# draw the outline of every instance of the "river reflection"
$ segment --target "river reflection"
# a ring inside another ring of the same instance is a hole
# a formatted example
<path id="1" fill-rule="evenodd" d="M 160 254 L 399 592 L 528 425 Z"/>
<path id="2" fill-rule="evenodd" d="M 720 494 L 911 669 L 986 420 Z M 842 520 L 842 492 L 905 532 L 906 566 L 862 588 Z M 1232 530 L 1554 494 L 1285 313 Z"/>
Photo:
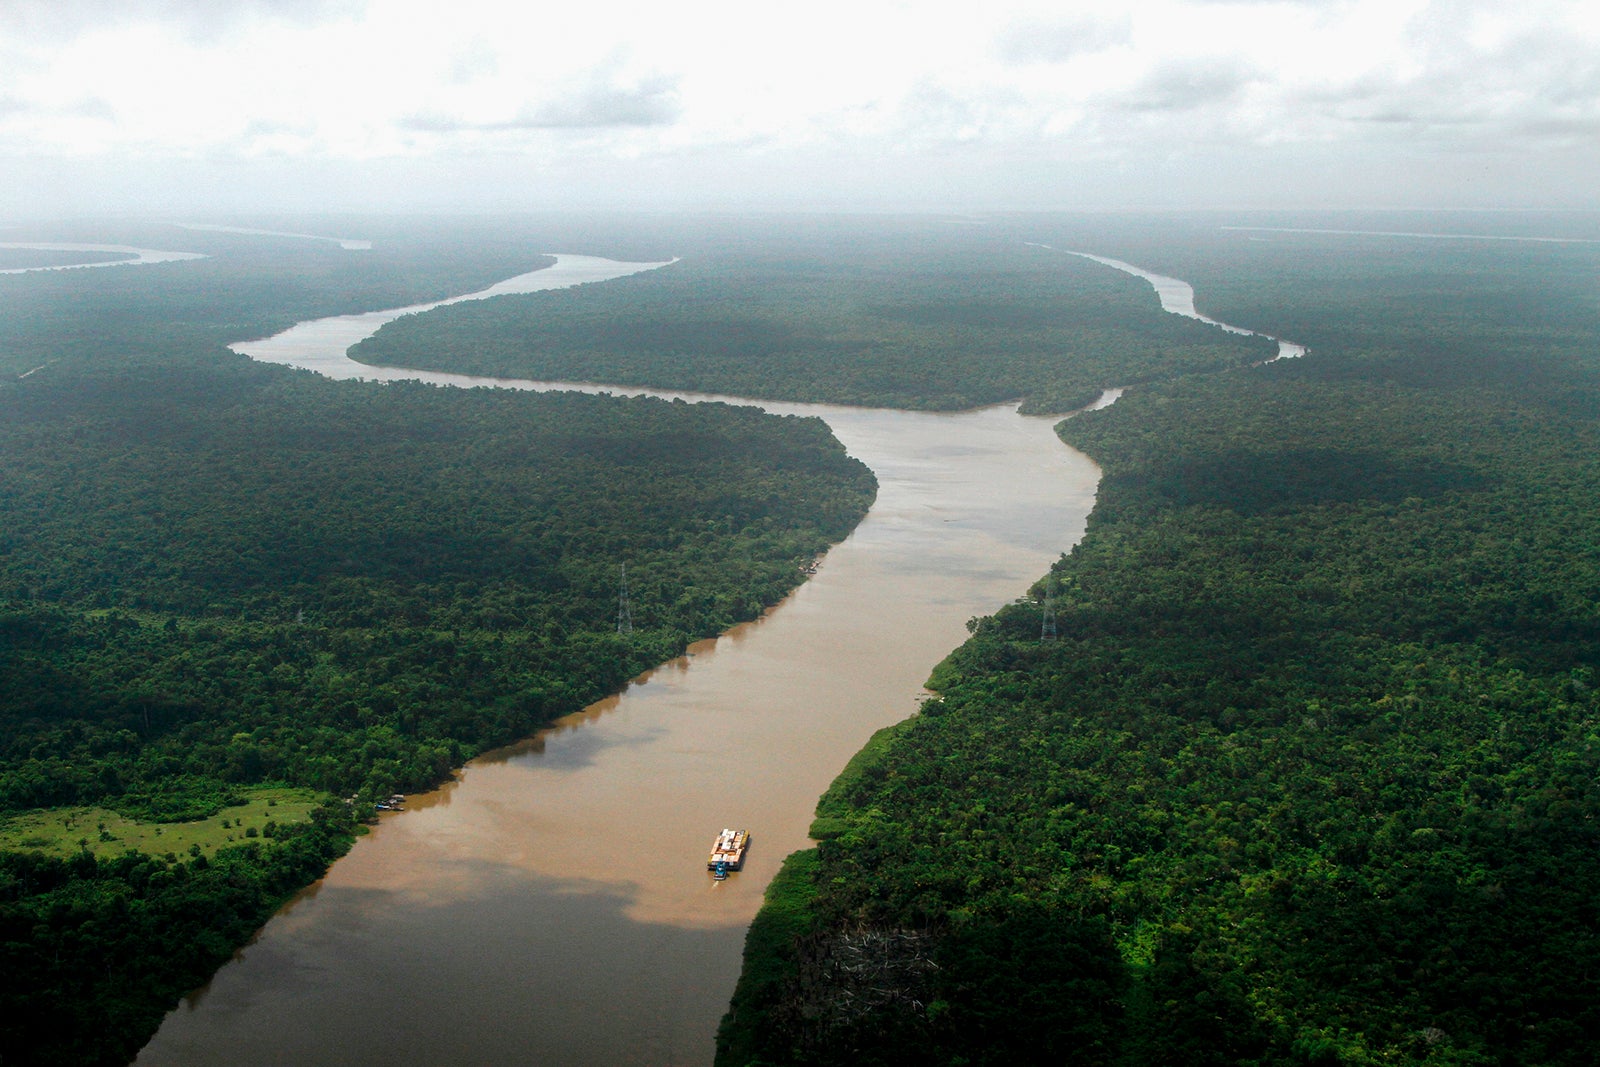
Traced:
<path id="1" fill-rule="evenodd" d="M 816 797 L 875 730 L 914 714 L 931 667 L 965 637 L 965 622 L 1014 598 L 1082 533 L 1099 473 L 1086 458 L 1062 445 L 1048 422 L 1000 408 L 945 415 L 811 405 L 761 404 L 774 412 L 819 415 L 881 481 L 877 503 L 856 531 L 825 558 L 814 577 L 769 613 L 635 680 L 626 691 L 558 723 L 538 737 L 473 762 L 441 791 L 408 799 L 408 812 L 386 816 L 319 884 L 285 908 L 210 985 L 169 1016 L 138 1064 L 388 1064 L 393 1063 L 704 1064 L 737 976 L 745 930 L 782 858 L 803 846 Z M 749 827 L 753 841 L 744 871 L 716 884 L 704 869 L 710 841 L 723 826 Z M 368 376 L 339 351 L 304 360 L 338 376 Z M 239 347 L 258 358 L 271 341 Z"/>

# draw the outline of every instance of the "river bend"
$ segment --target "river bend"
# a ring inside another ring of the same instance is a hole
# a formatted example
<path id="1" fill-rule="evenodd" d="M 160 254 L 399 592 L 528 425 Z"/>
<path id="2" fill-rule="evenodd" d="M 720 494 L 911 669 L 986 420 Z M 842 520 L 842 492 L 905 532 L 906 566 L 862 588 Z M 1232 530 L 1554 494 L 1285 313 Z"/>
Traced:
<path id="1" fill-rule="evenodd" d="M 465 1063 L 704 1064 L 738 974 L 744 933 L 768 882 L 787 853 L 803 846 L 816 798 L 875 730 L 914 714 L 930 667 L 966 637 L 965 622 L 1015 597 L 1082 533 L 1099 475 L 1093 463 L 1060 443 L 1049 420 L 1023 418 L 1007 408 L 940 414 L 797 404 L 760 404 L 773 412 L 821 416 L 851 453 L 876 471 L 881 490 L 869 515 L 782 604 L 513 749 L 472 762 L 440 791 L 410 799 L 405 813 L 388 815 L 317 883 L 286 906 L 239 956 L 170 1015 L 137 1061 L 140 1065 Z M 347 360 L 345 350 L 402 310 L 302 324 L 276 337 L 235 346 L 250 356 L 336 376 L 541 389 L 552 385 L 366 367 Z M 593 282 L 654 266 L 563 255 L 554 266 L 513 281 L 518 289 Z M 754 839 L 745 869 L 719 885 L 707 877 L 703 854 L 724 825 L 748 826 Z"/>

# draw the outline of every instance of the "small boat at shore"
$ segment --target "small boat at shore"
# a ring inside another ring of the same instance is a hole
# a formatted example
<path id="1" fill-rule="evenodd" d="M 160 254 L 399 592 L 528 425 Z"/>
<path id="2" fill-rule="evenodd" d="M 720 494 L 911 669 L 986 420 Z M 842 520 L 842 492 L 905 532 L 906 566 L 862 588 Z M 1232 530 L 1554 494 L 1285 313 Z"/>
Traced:
<path id="1" fill-rule="evenodd" d="M 707 867 L 719 880 L 726 877 L 729 871 L 736 871 L 741 869 L 749 841 L 748 830 L 724 828 L 716 839 L 711 850 Z"/>

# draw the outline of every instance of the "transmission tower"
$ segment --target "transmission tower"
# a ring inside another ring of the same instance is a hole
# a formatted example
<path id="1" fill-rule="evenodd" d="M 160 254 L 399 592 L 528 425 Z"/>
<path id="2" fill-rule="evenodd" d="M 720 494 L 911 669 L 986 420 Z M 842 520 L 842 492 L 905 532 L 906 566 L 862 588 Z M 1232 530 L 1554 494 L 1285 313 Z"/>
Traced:
<path id="1" fill-rule="evenodd" d="M 1053 570 L 1047 575 L 1043 603 L 1040 642 L 1056 639 L 1057 634 L 1057 628 L 1055 606 L 1055 589 L 1056 577 Z"/>
<path id="2" fill-rule="evenodd" d="M 617 617 L 617 633 L 622 634 L 631 634 L 633 629 L 626 574 L 626 565 L 622 565 Z"/>

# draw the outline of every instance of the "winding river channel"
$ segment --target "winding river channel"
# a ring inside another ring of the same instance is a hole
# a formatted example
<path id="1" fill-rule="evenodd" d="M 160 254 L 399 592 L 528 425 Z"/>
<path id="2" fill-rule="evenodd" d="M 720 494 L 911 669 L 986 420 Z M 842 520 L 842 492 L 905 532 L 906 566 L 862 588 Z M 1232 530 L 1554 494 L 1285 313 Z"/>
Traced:
<path id="1" fill-rule="evenodd" d="M 782 858 L 804 846 L 815 799 L 874 731 L 915 713 L 929 669 L 965 637 L 965 622 L 1017 596 L 1081 535 L 1099 477 L 1093 462 L 1059 442 L 1049 419 L 1027 419 L 1004 407 L 949 414 L 744 401 L 777 413 L 819 415 L 880 480 L 879 498 L 864 521 L 787 601 L 522 744 L 474 761 L 437 792 L 408 798 L 406 812 L 389 814 L 319 881 L 290 902 L 231 963 L 169 1015 L 137 1064 L 706 1064 L 737 976 L 745 930 Z M 641 390 L 488 379 L 367 367 L 347 360 L 346 348 L 407 309 L 302 324 L 276 337 L 234 346 L 246 355 L 339 377 L 421 379 L 442 384 L 694 396 Z M 460 299 L 593 282 L 659 266 L 562 255 L 554 266 Z M 720 884 L 709 879 L 703 857 L 720 827 L 748 826 L 754 840 L 745 869 Z"/>
<path id="2" fill-rule="evenodd" d="M 61 271 L 114 266 L 151 264 L 186 261 L 207 258 L 203 253 L 161 250 L 114 244 L 89 244 L 73 242 L 0 242 L 0 249 L 72 253 L 80 254 L 86 258 L 79 262 L 0 269 L 0 274 L 17 274 L 50 271 Z M 110 259 L 92 257 L 107 255 L 114 257 Z"/>

